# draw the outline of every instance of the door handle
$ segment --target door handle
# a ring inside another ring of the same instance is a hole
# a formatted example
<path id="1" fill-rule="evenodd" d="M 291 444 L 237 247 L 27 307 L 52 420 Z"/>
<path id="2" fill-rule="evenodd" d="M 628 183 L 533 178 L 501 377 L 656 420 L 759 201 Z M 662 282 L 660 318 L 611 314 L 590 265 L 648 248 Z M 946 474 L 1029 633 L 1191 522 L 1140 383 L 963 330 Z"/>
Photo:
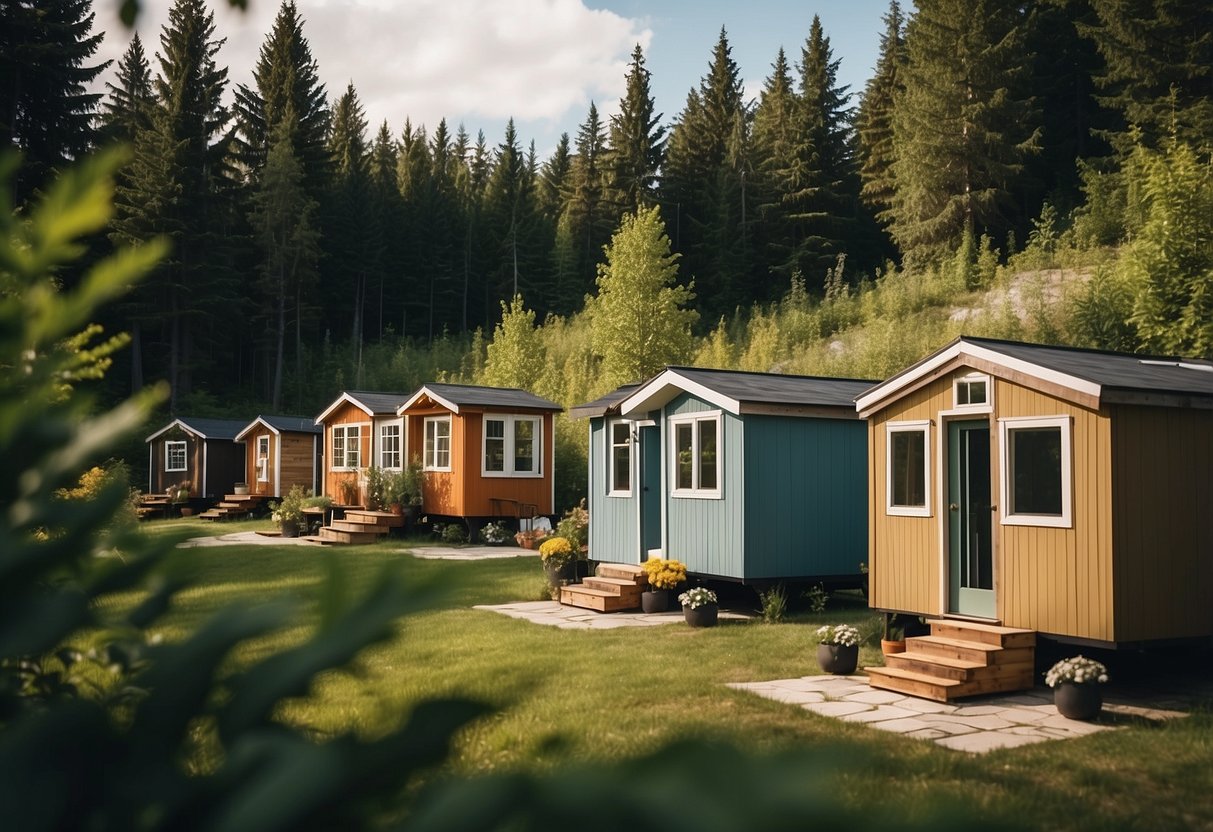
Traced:
<path id="1" fill-rule="evenodd" d="M 950 503 L 948 508 L 952 511 L 958 511 L 960 506 L 956 503 Z"/>

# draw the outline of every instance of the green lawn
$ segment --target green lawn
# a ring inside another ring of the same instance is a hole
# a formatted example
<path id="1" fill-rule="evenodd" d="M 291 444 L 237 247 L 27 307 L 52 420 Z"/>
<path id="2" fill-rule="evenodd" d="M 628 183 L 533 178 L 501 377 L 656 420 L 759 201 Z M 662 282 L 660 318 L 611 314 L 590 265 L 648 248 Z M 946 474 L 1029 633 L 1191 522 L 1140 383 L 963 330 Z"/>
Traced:
<path id="1" fill-rule="evenodd" d="M 675 739 L 689 736 L 724 740 L 753 753 L 779 752 L 825 743 L 844 745 L 869 756 L 863 768 L 843 779 L 848 799 L 907 817 L 920 816 L 940 798 L 958 802 L 988 817 L 1036 827 L 1174 829 L 1213 828 L 1213 722 L 1207 709 L 1171 724 L 1134 726 L 1077 740 L 1045 743 L 973 757 L 914 740 L 826 718 L 724 687 L 726 683 L 816 674 L 813 630 L 823 622 L 848 622 L 874 628 L 874 617 L 852 597 L 838 596 L 824 615 L 794 614 L 783 625 L 726 622 L 714 629 L 695 630 L 679 625 L 597 631 L 560 630 L 511 619 L 470 606 L 537 599 L 543 582 L 536 561 L 527 559 L 458 563 L 414 559 L 396 542 L 360 547 L 235 546 L 191 550 L 194 587 L 183 592 L 162 629 L 166 638 L 180 638 L 229 604 L 258 602 L 282 593 L 313 598 L 325 574 L 325 557 L 337 558 L 353 585 L 365 587 L 385 562 L 396 563 L 411 580 L 439 577 L 451 592 L 439 608 L 406 618 L 395 640 L 364 651 L 356 667 L 326 675 L 307 699 L 291 702 L 282 717 L 310 726 L 320 734 L 352 727 L 372 737 L 396 725 L 415 702 L 452 693 L 488 701 L 500 711 L 464 734 L 450 767 L 461 773 L 552 767 L 588 759 L 620 760 L 645 754 Z M 237 661 L 302 637 L 307 621 L 247 647 Z M 181 522 L 148 524 L 153 533 L 194 526 Z M 864 646 L 860 664 L 878 662 L 878 647 Z M 223 532 L 258 526 L 233 523 L 219 527 Z"/>

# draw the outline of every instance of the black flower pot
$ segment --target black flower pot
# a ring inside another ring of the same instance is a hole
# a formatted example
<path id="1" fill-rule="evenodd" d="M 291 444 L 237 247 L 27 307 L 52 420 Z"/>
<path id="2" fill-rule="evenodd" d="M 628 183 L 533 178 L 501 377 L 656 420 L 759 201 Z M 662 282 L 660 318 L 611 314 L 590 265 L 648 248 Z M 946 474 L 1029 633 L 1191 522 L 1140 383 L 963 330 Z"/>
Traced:
<path id="1" fill-rule="evenodd" d="M 839 675 L 848 675 L 854 672 L 857 666 L 859 649 L 858 645 L 851 646 L 827 644 L 819 644 L 817 648 L 817 659 L 823 671 L 828 674 Z"/>
<path id="2" fill-rule="evenodd" d="M 669 590 L 653 590 L 641 592 L 642 608 L 645 613 L 655 613 L 668 611 L 670 604 L 670 594 Z"/>
<path id="3" fill-rule="evenodd" d="M 298 536 L 299 532 L 299 527 L 297 523 L 284 521 L 280 523 L 281 538 L 294 538 Z"/>
<path id="4" fill-rule="evenodd" d="M 1076 720 L 1092 720 L 1098 716 L 1102 708 L 1102 696 L 1101 685 L 1096 683 L 1086 684 L 1079 684 L 1072 682 L 1061 682 L 1054 690 L 1054 700 L 1059 713 L 1066 718 Z"/>
<path id="5" fill-rule="evenodd" d="M 575 582 L 577 565 L 575 561 L 570 561 L 558 566 L 554 566 L 547 564 L 543 565 L 550 586 L 557 588 Z"/>
<path id="6" fill-rule="evenodd" d="M 694 609 L 685 605 L 682 607 L 685 621 L 690 627 L 711 627 L 716 625 L 718 621 L 718 613 L 719 609 L 718 604 L 707 604 Z"/>

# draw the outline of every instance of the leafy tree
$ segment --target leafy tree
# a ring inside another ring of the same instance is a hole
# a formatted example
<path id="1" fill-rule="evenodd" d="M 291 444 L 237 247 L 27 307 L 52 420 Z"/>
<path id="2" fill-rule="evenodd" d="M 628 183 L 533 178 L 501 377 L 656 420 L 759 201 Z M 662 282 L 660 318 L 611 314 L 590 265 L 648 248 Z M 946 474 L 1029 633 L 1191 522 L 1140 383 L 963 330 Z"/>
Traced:
<path id="1" fill-rule="evenodd" d="M 598 293 L 588 307 L 592 323 L 592 340 L 594 351 L 603 358 L 603 381 L 613 386 L 649 377 L 664 365 L 681 361 L 688 356 L 691 345 L 691 328 L 699 318 L 697 311 L 685 307 L 694 299 L 693 286 L 677 284 L 678 255 L 673 253 L 657 206 L 627 215 L 606 249 L 606 262 L 599 266 Z"/>
<path id="2" fill-rule="evenodd" d="M 1014 224 L 1009 212 L 1013 209 L 1012 187 L 1028 155 L 1035 150 L 1041 131 L 1025 86 L 1030 59 L 1025 49 L 1023 9 L 997 0 L 980 0 L 975 4 L 958 0 L 922 0 L 907 26 L 904 85 L 894 107 L 894 175 L 896 186 L 890 230 L 905 256 L 937 260 L 955 250 L 966 230 L 1000 239 Z"/>
<path id="3" fill-rule="evenodd" d="M 11 181 L 14 199 L 20 203 L 56 169 L 87 151 L 94 143 L 96 113 L 102 94 L 89 91 L 89 86 L 111 62 L 88 65 L 104 37 L 91 31 L 94 19 L 90 0 L 5 0 L 0 24 L 0 134 L 6 146 L 15 146 L 23 152 L 27 162 Z"/>
<path id="4" fill-rule="evenodd" d="M 495 328 L 491 342 L 487 346 L 487 356 L 482 377 L 483 383 L 493 386 L 517 388 L 534 391 L 547 366 L 546 351 L 535 327 L 535 311 L 526 308 L 521 295 L 516 295 L 508 306 L 502 301 L 502 318 Z"/>
<path id="5" fill-rule="evenodd" d="M 626 90 L 617 115 L 611 117 L 608 143 L 604 163 L 608 183 L 607 188 L 608 198 L 615 208 L 617 217 L 654 202 L 656 195 L 656 184 L 664 153 L 665 129 L 660 123 L 663 114 L 654 113 L 655 103 L 650 91 L 651 72 L 646 68 L 642 49 L 638 43 L 634 49 L 626 80 Z"/>

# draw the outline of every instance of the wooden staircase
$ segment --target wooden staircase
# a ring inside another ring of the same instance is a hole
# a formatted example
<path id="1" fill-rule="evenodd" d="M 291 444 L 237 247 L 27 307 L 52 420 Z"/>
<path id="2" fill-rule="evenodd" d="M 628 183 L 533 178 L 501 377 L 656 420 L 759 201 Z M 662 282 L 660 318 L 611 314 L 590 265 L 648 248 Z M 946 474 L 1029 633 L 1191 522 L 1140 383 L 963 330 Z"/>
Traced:
<path id="1" fill-rule="evenodd" d="M 256 511 L 261 502 L 267 498 L 263 495 L 247 494 L 242 495 L 230 494 L 224 496 L 223 500 L 216 506 L 198 515 L 199 518 L 211 520 L 232 519 L 246 517 Z"/>
<path id="2" fill-rule="evenodd" d="M 354 509 L 347 509 L 344 513 L 344 519 L 333 519 L 329 525 L 320 528 L 318 535 L 306 536 L 305 539 L 329 545 L 336 544 L 362 544 L 373 543 L 387 535 L 392 528 L 402 527 L 405 522 L 404 516 L 389 512 Z"/>
<path id="3" fill-rule="evenodd" d="M 602 563 L 597 566 L 595 576 L 585 578 L 582 583 L 560 587 L 560 604 L 604 612 L 635 609 L 641 607 L 641 595 L 648 583 L 647 576 L 642 567 L 635 565 Z"/>
<path id="4" fill-rule="evenodd" d="M 932 620 L 931 635 L 907 638 L 905 653 L 886 655 L 885 667 L 865 667 L 871 686 L 942 702 L 975 695 L 1031 689 L 1034 685 L 1034 631 L 956 620 Z"/>

